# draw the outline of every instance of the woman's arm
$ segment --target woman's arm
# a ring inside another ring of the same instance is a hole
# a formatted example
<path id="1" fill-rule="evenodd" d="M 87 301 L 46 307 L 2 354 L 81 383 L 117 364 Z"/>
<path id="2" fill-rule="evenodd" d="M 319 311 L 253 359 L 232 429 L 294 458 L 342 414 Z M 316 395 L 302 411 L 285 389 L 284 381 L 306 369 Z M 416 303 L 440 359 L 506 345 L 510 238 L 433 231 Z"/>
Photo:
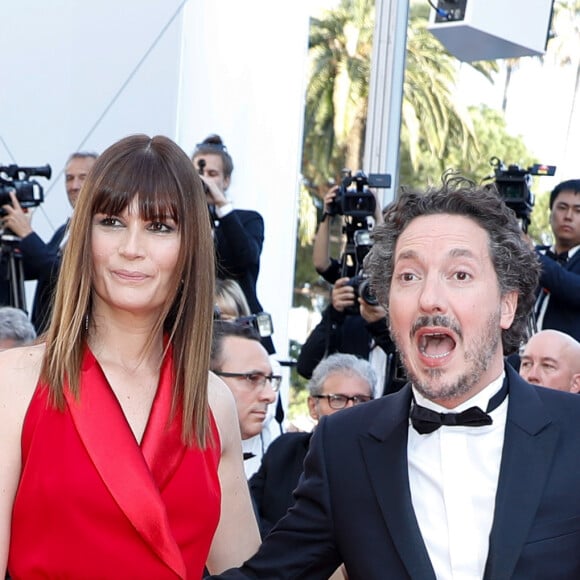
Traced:
<path id="1" fill-rule="evenodd" d="M 208 570 L 213 574 L 219 573 L 229 568 L 240 565 L 258 550 L 260 538 L 243 467 L 242 450 L 238 419 L 232 394 L 225 384 L 214 375 L 210 373 L 209 388 L 209 400 L 213 414 L 218 426 L 221 445 L 221 457 L 219 471 L 222 499 L 220 520 L 214 536 L 207 563 Z"/>
<path id="2" fill-rule="evenodd" d="M 21 436 L 23 421 L 38 379 L 43 346 L 37 346 L 8 350 L 0 353 L 0 518 L 0 579 L 5 577 L 9 550 L 12 510 L 21 472 Z"/>

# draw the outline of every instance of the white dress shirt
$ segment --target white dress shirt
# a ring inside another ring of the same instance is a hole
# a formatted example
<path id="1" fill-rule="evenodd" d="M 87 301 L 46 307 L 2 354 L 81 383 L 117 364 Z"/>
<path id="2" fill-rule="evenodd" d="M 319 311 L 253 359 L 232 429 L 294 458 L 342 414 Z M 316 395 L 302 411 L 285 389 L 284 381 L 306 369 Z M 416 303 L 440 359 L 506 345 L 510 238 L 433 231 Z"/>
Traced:
<path id="1" fill-rule="evenodd" d="M 490 415 L 494 423 L 488 426 L 469 427 L 457 426 L 443 426 L 429 434 L 420 435 L 409 423 L 408 452 L 409 480 L 413 507 L 437 580 L 479 580 L 483 577 L 489 546 L 489 535 L 492 527 L 508 403 L 507 398 Z M 446 409 L 424 398 L 413 389 L 415 399 L 418 404 L 438 412 L 461 412 L 475 405 L 486 411 L 490 399 L 501 389 L 504 378 L 503 374 L 476 395 L 454 409 Z"/>

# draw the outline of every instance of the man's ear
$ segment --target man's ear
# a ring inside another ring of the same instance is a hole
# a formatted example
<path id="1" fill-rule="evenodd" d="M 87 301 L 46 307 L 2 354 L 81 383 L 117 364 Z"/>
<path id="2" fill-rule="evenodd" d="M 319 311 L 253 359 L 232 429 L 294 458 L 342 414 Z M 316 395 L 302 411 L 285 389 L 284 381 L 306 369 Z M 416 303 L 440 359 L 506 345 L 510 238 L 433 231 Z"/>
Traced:
<path id="1" fill-rule="evenodd" d="M 308 407 L 310 416 L 313 420 L 318 421 L 319 419 L 319 415 L 317 407 L 317 401 L 318 400 L 313 397 L 309 396 L 307 400 Z"/>
<path id="2" fill-rule="evenodd" d="M 501 301 L 501 310 L 500 325 L 503 330 L 510 328 L 513 322 L 515 315 L 517 307 L 518 301 L 518 296 L 517 291 L 511 291 L 502 296 Z"/>
<path id="3" fill-rule="evenodd" d="M 570 387 L 570 392 L 576 394 L 580 393 L 580 373 L 577 373 L 572 376 Z"/>

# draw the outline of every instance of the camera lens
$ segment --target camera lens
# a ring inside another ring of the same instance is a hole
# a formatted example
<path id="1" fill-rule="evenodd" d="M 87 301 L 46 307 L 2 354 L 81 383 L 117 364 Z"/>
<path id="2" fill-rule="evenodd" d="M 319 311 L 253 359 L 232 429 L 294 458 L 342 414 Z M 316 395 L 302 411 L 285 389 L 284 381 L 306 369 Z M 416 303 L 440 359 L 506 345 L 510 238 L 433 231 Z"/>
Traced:
<path id="1" fill-rule="evenodd" d="M 361 298 L 368 304 L 372 306 L 376 306 L 379 305 L 378 299 L 376 297 L 372 292 L 370 288 L 370 281 L 367 279 L 361 282 L 358 289 L 358 293 Z"/>

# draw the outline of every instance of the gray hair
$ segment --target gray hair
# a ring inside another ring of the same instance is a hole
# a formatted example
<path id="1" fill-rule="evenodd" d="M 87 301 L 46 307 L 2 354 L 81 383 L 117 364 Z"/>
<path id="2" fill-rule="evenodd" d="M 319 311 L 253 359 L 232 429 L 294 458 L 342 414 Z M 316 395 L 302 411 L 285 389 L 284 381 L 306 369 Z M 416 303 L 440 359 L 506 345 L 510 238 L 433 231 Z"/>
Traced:
<path id="1" fill-rule="evenodd" d="M 494 187 L 478 186 L 473 182 L 455 173 L 448 173 L 443 176 L 442 188 L 430 188 L 424 192 L 407 191 L 403 188 L 399 198 L 387 207 L 385 214 L 385 222 L 374 229 L 374 244 L 365 261 L 365 269 L 369 272 L 373 291 L 388 312 L 388 300 L 393 274 L 395 249 L 398 238 L 414 218 L 427 215 L 449 214 L 468 217 L 488 233 L 491 260 L 497 276 L 501 296 L 514 291 L 518 293 L 518 301 L 515 316 L 511 327 L 502 331 L 502 341 L 505 355 L 515 352 L 526 337 L 530 313 L 535 300 L 535 291 L 539 278 L 539 261 L 534 251 L 525 240 L 515 214 L 502 200 Z"/>
<path id="2" fill-rule="evenodd" d="M 12 340 L 21 345 L 31 342 L 36 339 L 36 332 L 34 327 L 23 310 L 9 306 L 0 307 L 0 340 Z"/>
<path id="3" fill-rule="evenodd" d="M 96 152 L 88 151 L 77 151 L 79 152 L 74 152 L 70 155 L 69 156 L 66 162 L 66 166 L 67 165 L 74 159 L 82 159 L 91 158 L 96 160 L 98 158 L 98 154 Z"/>
<path id="4" fill-rule="evenodd" d="M 351 354 L 341 353 L 335 353 L 321 360 L 315 368 L 308 384 L 309 395 L 313 396 L 322 394 L 323 384 L 331 374 L 339 374 L 351 376 L 356 375 L 368 383 L 371 396 L 373 396 L 374 386 L 377 380 L 376 373 L 368 361 Z"/>

